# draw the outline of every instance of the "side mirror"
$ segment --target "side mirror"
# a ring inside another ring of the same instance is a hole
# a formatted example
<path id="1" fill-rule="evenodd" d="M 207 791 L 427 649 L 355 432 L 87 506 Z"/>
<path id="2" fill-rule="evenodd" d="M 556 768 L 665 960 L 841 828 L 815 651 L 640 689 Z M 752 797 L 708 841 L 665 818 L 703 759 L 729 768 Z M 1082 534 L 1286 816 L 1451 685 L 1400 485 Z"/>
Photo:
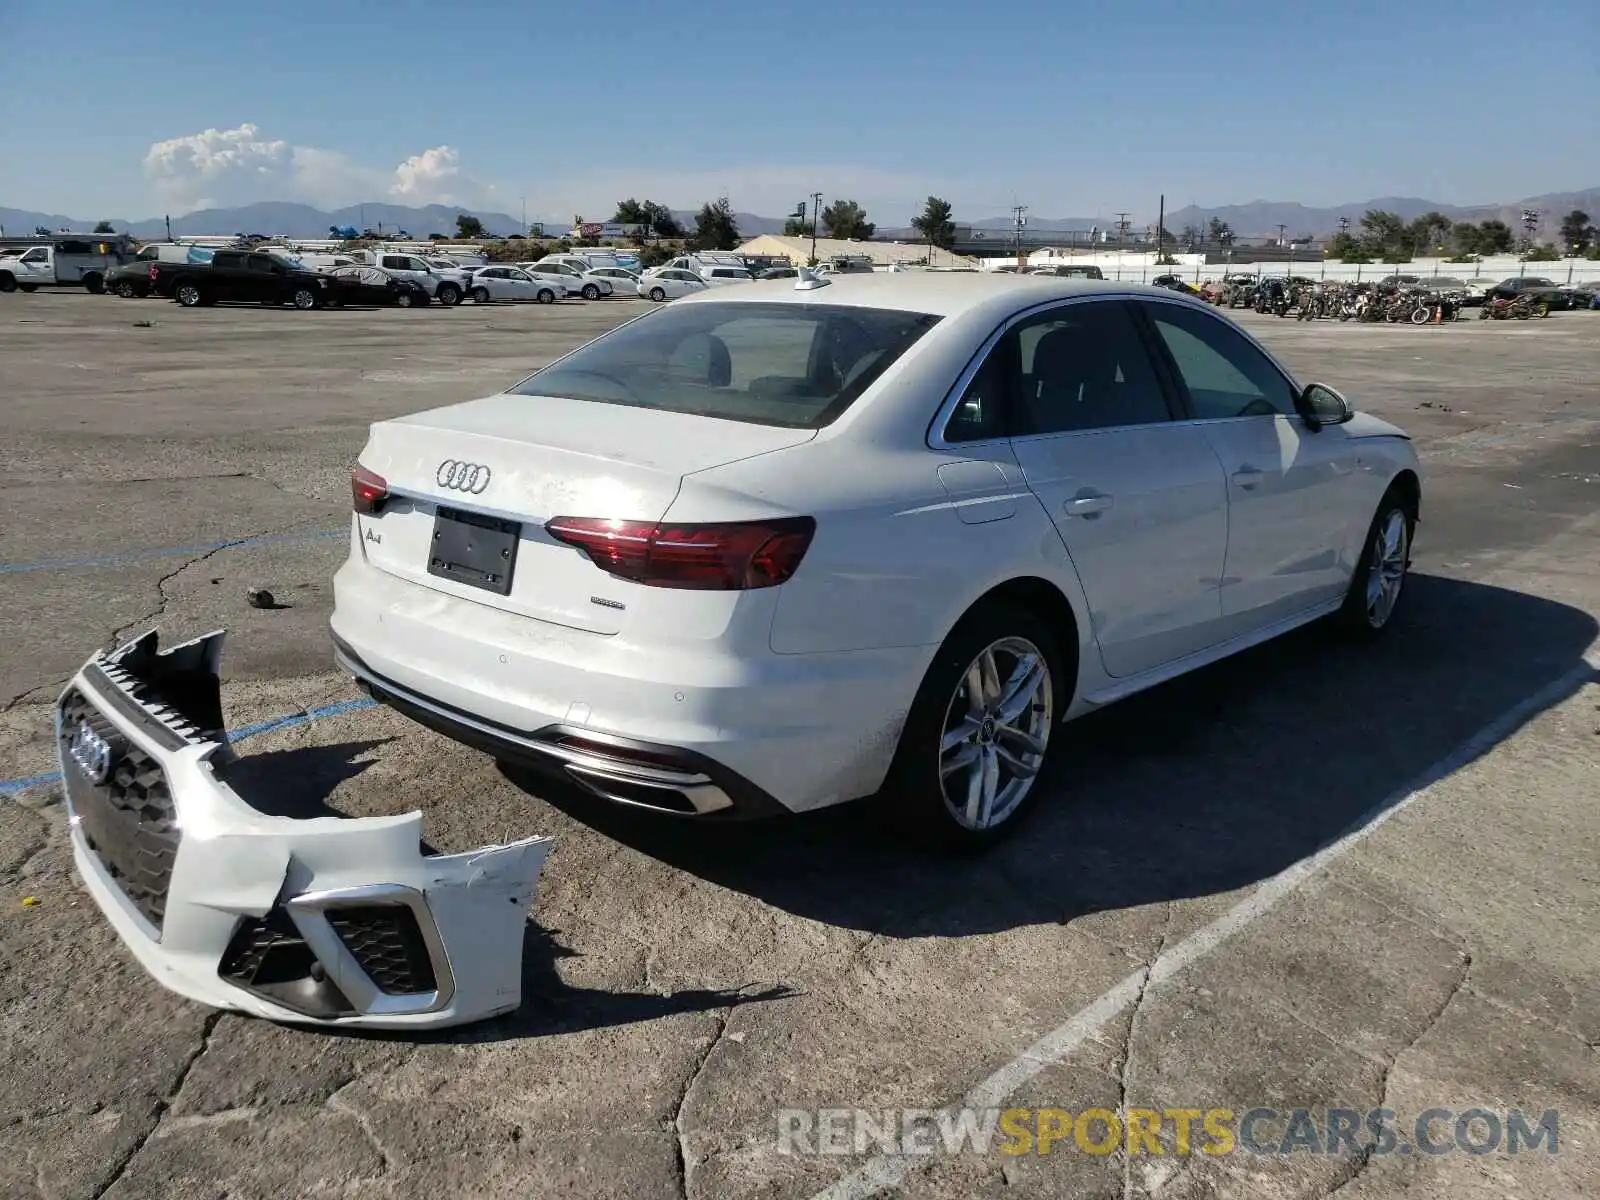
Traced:
<path id="1" fill-rule="evenodd" d="M 1354 417 L 1354 410 L 1344 396 L 1329 386 L 1313 382 L 1305 388 L 1296 401 L 1297 410 L 1312 430 L 1348 422 Z"/>

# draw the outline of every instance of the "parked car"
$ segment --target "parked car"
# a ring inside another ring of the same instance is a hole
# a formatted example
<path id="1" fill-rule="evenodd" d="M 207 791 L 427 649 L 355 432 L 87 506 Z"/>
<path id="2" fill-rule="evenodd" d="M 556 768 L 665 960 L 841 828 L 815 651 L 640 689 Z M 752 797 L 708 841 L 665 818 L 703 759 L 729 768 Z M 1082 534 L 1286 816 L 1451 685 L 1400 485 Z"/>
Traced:
<path id="1" fill-rule="evenodd" d="M 1201 289 L 1183 280 L 1176 275 L 1168 274 L 1159 276 L 1151 280 L 1151 285 L 1179 292 L 1181 294 L 1197 297 L 1202 296 Z"/>
<path id="2" fill-rule="evenodd" d="M 615 294 L 630 296 L 634 295 L 641 277 L 638 273 L 622 267 L 600 266 L 592 268 L 591 274 L 612 284 Z"/>
<path id="3" fill-rule="evenodd" d="M 429 294 L 423 286 L 411 279 L 401 279 L 378 267 L 354 264 L 331 268 L 327 274 L 338 282 L 338 304 L 391 305 L 401 307 L 427 307 L 430 302 Z"/>
<path id="4" fill-rule="evenodd" d="M 544 281 L 564 285 L 566 294 L 580 296 L 587 300 L 598 300 L 612 294 L 615 284 L 608 278 L 600 277 L 571 265 L 547 257 L 536 262 L 516 264 L 519 268 Z"/>
<path id="5" fill-rule="evenodd" d="M 613 295 L 617 287 L 610 276 L 601 274 L 594 265 L 577 255 L 554 254 L 538 261 L 546 270 L 562 268 L 574 274 L 580 282 L 576 291 L 587 300 L 596 300 Z"/>
<path id="6" fill-rule="evenodd" d="M 348 252 L 353 264 L 377 266 L 399 279 L 408 279 L 418 284 L 431 296 L 447 307 L 458 305 L 466 297 L 471 271 L 449 260 L 442 259 L 430 260 L 419 255 L 392 250 L 374 250 L 362 249 Z"/>
<path id="7" fill-rule="evenodd" d="M 203 247 L 170 243 L 144 245 L 133 259 L 111 269 L 105 276 L 105 290 L 122 298 L 142 298 L 151 294 L 151 266 L 158 263 L 206 265 L 210 263 L 215 250 Z"/>
<path id="8" fill-rule="evenodd" d="M 567 292 L 563 283 L 549 279 L 537 279 L 519 267 L 498 265 L 481 268 L 475 272 L 469 284 L 469 295 L 474 302 L 483 303 L 494 301 L 528 301 L 551 305 Z"/>
<path id="9" fill-rule="evenodd" d="M 658 303 L 668 300 L 675 299 L 697 292 L 707 290 L 709 285 L 701 276 L 688 269 L 665 269 L 642 278 L 637 287 L 637 294 Z"/>
<path id="10" fill-rule="evenodd" d="M 1528 296 L 1537 309 L 1541 307 L 1546 311 L 1562 310 L 1576 307 L 1576 296 L 1547 277 L 1521 276 L 1504 279 L 1486 292 L 1486 298 L 1499 299 L 1515 299 L 1521 296 Z"/>
<path id="11" fill-rule="evenodd" d="M 709 289 L 621 326 L 497 395 L 374 424 L 354 472 L 350 557 L 335 577 L 331 625 L 339 664 L 378 700 L 500 759 L 547 769 L 607 800 L 695 817 L 794 813 L 880 792 L 918 830 L 981 843 L 1014 826 L 1056 750 L 1060 723 L 1324 617 L 1365 639 L 1389 628 L 1401 601 L 1422 490 L 1417 455 L 1401 429 L 1355 410 L 1332 386 L 1300 383 L 1248 334 L 1209 306 L 1171 292 L 989 274 L 959 280 L 934 273 L 800 279 L 794 287 Z"/>
<path id="12" fill-rule="evenodd" d="M 262 252 L 218 250 L 209 264 L 191 263 L 177 264 L 153 263 L 149 268 L 152 291 L 159 296 L 172 298 L 185 307 L 207 306 L 220 302 L 252 302 L 271 305 L 291 304 L 298 309 L 320 308 L 339 301 L 339 283 L 329 275 L 280 256 Z"/>

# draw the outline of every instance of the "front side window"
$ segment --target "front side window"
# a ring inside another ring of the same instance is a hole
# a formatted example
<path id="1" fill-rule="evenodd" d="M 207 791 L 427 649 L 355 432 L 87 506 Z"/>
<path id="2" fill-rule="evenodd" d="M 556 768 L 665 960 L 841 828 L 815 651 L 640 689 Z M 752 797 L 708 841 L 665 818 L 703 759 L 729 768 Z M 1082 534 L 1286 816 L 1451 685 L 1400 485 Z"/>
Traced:
<path id="1" fill-rule="evenodd" d="M 824 305 L 726 303 L 667 308 L 625 325 L 521 382 L 511 391 L 524 396 L 549 396 L 686 413 L 758 424 L 815 429 L 830 423 L 939 320 L 936 316 L 896 310 Z"/>
<path id="2" fill-rule="evenodd" d="M 48 259 L 48 255 L 46 251 L 40 248 L 35 248 L 26 252 L 19 261 L 26 263 L 45 263 Z"/>
<path id="3" fill-rule="evenodd" d="M 408 269 L 406 257 L 400 256 L 387 255 L 382 257 L 381 262 L 382 267 L 392 270 L 403 270 Z"/>
<path id="4" fill-rule="evenodd" d="M 1195 419 L 1221 419 L 1252 416 L 1296 415 L 1294 386 L 1269 359 L 1223 319 L 1186 305 L 1145 303 L 1145 310 L 1160 336 L 1187 391 Z"/>

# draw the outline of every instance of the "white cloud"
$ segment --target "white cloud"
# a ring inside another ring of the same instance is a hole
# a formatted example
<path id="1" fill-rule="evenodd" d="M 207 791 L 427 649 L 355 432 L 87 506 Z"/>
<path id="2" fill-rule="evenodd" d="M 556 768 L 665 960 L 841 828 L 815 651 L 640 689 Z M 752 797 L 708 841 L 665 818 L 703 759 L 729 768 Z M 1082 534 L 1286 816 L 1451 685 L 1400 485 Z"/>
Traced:
<path id="1" fill-rule="evenodd" d="M 144 158 L 143 172 L 167 206 L 184 210 L 288 199 L 332 208 L 391 195 L 397 202 L 418 205 L 435 203 L 476 207 L 495 201 L 498 190 L 462 173 L 457 150 L 440 145 L 410 156 L 390 171 L 359 163 L 343 153 L 264 137 L 257 125 L 246 123 L 228 130 L 211 129 L 151 144 Z"/>

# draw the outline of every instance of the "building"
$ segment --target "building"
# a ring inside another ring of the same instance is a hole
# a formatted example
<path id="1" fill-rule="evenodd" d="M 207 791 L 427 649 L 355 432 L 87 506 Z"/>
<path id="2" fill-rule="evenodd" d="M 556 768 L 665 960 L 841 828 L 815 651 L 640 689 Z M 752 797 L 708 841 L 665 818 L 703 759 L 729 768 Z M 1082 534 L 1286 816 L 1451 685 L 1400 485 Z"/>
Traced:
<path id="1" fill-rule="evenodd" d="M 885 267 L 895 264 L 924 264 L 929 256 L 929 247 L 924 243 L 910 243 L 846 240 L 819 237 L 815 242 L 815 255 L 820 265 L 836 257 L 867 257 L 877 266 Z M 813 254 L 812 238 L 765 234 L 748 240 L 737 249 L 740 254 L 784 258 L 797 267 L 806 265 Z M 932 267 L 977 268 L 976 260 L 934 248 Z"/>

